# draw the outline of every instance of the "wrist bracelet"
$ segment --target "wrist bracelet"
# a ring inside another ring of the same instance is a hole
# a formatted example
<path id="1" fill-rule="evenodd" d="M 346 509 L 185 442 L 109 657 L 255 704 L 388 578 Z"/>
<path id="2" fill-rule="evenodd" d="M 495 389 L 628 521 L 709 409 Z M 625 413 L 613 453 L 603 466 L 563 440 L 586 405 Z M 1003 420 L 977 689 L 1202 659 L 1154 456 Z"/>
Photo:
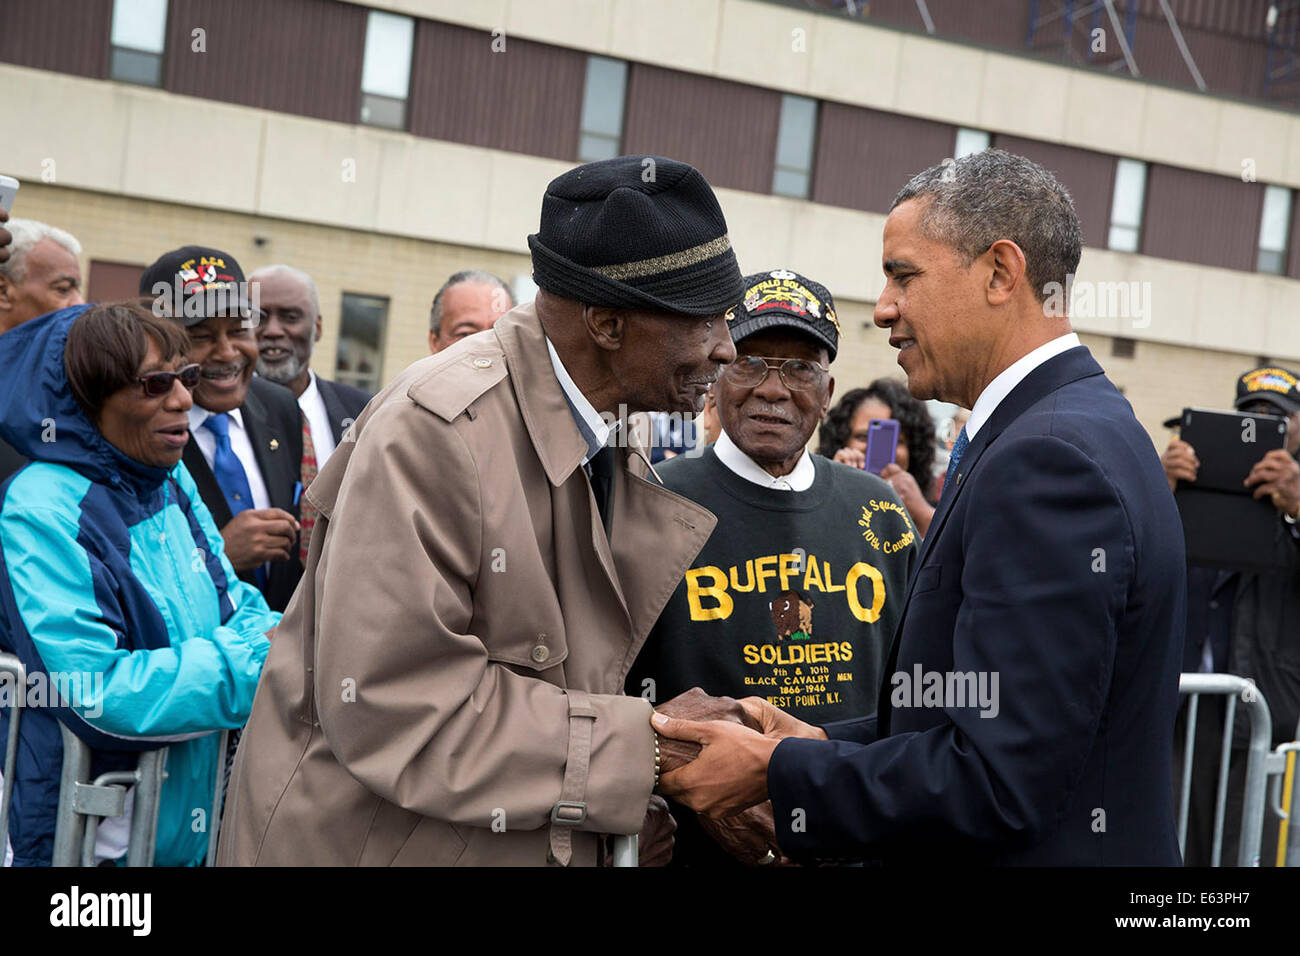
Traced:
<path id="1" fill-rule="evenodd" d="M 659 783 L 661 766 L 661 759 L 659 738 L 658 733 L 652 730 L 654 745 L 654 789 L 657 789 Z"/>

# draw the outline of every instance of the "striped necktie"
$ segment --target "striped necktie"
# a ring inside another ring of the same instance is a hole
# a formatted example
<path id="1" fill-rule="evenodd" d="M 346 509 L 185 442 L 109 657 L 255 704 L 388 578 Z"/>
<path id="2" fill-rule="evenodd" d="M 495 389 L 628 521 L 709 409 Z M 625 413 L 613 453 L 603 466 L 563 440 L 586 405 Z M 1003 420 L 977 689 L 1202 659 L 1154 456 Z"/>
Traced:
<path id="1" fill-rule="evenodd" d="M 306 565 L 311 535 L 319 513 L 304 496 L 319 471 L 309 423 L 304 413 L 302 417 L 303 439 L 303 453 L 301 465 L 301 484 L 304 495 L 300 500 L 300 560 Z"/>

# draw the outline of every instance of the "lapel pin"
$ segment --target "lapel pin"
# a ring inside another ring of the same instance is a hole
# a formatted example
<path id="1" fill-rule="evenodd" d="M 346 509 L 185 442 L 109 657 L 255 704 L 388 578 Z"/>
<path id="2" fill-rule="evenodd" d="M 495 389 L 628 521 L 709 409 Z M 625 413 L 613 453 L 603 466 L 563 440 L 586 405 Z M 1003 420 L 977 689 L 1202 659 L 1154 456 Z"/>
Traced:
<path id="1" fill-rule="evenodd" d="M 273 451 L 277 450 L 279 446 L 278 440 L 274 438 L 270 440 L 269 445 L 270 450 Z"/>

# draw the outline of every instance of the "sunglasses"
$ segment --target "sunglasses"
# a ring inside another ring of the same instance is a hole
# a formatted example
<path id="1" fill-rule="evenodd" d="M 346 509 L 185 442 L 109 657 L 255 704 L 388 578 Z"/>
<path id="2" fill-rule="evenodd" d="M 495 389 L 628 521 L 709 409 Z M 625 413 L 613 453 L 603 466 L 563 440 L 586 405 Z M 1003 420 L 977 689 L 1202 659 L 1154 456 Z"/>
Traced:
<path id="1" fill-rule="evenodd" d="M 782 359 L 778 357 L 742 356 L 724 367 L 723 374 L 736 386 L 747 388 L 756 388 L 764 382 L 772 369 L 776 368 L 783 383 L 789 390 L 798 391 L 814 389 L 822 383 L 829 369 L 817 363 L 799 359 Z"/>
<path id="2" fill-rule="evenodd" d="M 200 365 L 195 363 L 185 366 L 177 371 L 161 371 L 149 373 L 140 377 L 136 380 L 142 385 L 145 396 L 154 398 L 165 396 L 172 391 L 174 381 L 178 379 L 185 388 L 192 391 L 200 381 Z"/>

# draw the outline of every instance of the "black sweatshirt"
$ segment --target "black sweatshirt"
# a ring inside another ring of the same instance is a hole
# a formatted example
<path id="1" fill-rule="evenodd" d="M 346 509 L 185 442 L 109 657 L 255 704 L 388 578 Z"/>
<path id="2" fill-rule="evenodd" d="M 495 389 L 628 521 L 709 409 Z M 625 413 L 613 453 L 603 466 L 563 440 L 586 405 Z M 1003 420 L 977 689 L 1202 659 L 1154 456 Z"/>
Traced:
<path id="1" fill-rule="evenodd" d="M 662 703 L 696 685 L 713 695 L 760 696 L 809 723 L 819 724 L 873 713 L 883 664 L 899 618 L 918 539 L 914 526 L 888 481 L 861 470 L 812 455 L 816 476 L 810 489 L 801 492 L 766 489 L 731 472 L 711 447 L 700 457 L 679 456 L 657 467 L 666 487 L 712 510 L 719 522 L 652 630 L 629 675 L 626 692 Z"/>
<path id="2" fill-rule="evenodd" d="M 812 455 L 816 478 L 804 492 L 765 489 L 732 472 L 709 447 L 701 457 L 678 456 L 656 467 L 668 488 L 709 508 L 719 522 L 652 630 L 629 675 L 625 691 L 661 703 L 697 685 L 712 695 L 760 696 L 812 724 L 874 713 L 881 670 L 901 612 L 908 577 L 919 546 L 915 528 L 891 486 L 873 474 Z M 739 866 L 704 833 L 690 809 L 669 801 L 677 826 L 672 865 L 707 868 Z"/>

